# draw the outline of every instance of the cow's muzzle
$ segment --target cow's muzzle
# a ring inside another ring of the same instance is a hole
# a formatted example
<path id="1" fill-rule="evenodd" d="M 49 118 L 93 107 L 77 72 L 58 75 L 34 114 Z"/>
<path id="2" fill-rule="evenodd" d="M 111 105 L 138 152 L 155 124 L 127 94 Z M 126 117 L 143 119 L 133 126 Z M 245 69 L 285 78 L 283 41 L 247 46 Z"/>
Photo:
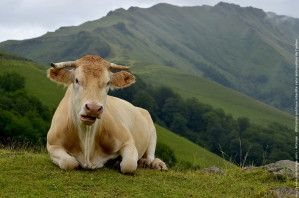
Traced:
<path id="1" fill-rule="evenodd" d="M 103 106 L 95 104 L 90 103 L 86 103 L 88 104 L 85 104 L 84 109 L 85 114 L 81 115 L 80 116 L 81 121 L 85 124 L 89 125 L 93 124 L 96 120 L 96 119 L 100 119 L 103 112 Z"/>

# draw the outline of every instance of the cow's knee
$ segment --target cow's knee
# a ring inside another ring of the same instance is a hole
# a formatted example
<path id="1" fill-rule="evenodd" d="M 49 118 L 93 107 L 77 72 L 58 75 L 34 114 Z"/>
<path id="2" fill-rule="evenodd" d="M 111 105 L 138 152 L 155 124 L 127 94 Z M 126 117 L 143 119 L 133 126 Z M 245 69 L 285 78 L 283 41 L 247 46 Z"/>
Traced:
<path id="1" fill-rule="evenodd" d="M 138 153 L 136 147 L 133 145 L 129 144 L 121 149 L 121 152 L 122 160 L 120 164 L 120 168 L 122 173 L 126 174 L 126 173 L 130 174 L 134 172 L 137 168 Z"/>
<path id="2" fill-rule="evenodd" d="M 71 170 L 77 168 L 79 165 L 78 161 L 73 157 L 68 157 L 70 158 L 62 158 L 58 163 L 58 164 L 61 169 L 67 170 Z"/>

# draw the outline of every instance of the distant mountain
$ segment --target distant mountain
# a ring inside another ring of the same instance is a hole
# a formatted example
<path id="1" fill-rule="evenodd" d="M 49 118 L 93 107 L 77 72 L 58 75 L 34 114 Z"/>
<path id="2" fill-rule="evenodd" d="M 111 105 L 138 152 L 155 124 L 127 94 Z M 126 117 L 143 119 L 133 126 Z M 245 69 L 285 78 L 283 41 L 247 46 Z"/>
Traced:
<path id="1" fill-rule="evenodd" d="M 20 41 L 7 41 L 0 44 L 0 48 L 14 52 L 41 63 L 76 59 L 87 54 L 97 54 L 112 61 L 135 66 L 158 65 L 164 65 L 188 73 L 210 79 L 225 86 L 241 92 L 287 112 L 292 113 L 293 101 L 292 93 L 294 57 L 293 53 L 295 38 L 299 38 L 299 20 L 291 17 L 277 15 L 273 13 L 266 13 L 262 10 L 250 7 L 245 8 L 232 4 L 220 3 L 214 6 L 179 7 L 167 4 L 159 4 L 147 9 L 132 7 L 127 10 L 119 9 L 112 11 L 105 17 L 98 20 L 87 22 L 79 26 L 63 27 L 54 32 L 50 32 L 38 38 Z"/>

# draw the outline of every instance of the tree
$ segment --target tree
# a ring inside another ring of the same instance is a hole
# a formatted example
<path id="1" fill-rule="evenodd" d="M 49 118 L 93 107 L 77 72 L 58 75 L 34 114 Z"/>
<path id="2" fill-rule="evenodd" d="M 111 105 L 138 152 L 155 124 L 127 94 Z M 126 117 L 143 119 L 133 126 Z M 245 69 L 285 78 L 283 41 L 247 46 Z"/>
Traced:
<path id="1" fill-rule="evenodd" d="M 237 119 L 239 125 L 240 131 L 240 133 L 243 133 L 246 129 L 250 127 L 250 122 L 248 118 L 246 117 L 242 117 Z"/>
<path id="2" fill-rule="evenodd" d="M 150 94 L 143 90 L 138 92 L 134 95 L 132 102 L 134 105 L 145 109 L 149 111 L 152 116 L 152 117 L 156 117 L 156 113 L 157 107 L 156 103 L 154 99 Z"/>
<path id="3" fill-rule="evenodd" d="M 36 144 L 40 140 L 45 140 L 46 135 L 49 127 L 51 116 L 49 109 L 40 102 L 36 97 L 30 96 L 24 88 L 25 82 L 24 80 L 25 78 L 15 73 L 8 73 L 0 76 L 1 87 L 0 92 L 0 141 L 5 144 L 5 140 L 13 138 L 14 140 L 29 141 Z"/>
<path id="4" fill-rule="evenodd" d="M 182 108 L 183 104 L 180 98 L 167 98 L 165 102 L 161 111 L 161 118 L 165 123 L 168 127 L 169 127 L 173 120 L 173 117 L 175 113 L 179 113 Z"/>
<path id="5" fill-rule="evenodd" d="M 158 107 L 161 108 L 163 107 L 165 103 L 168 98 L 178 98 L 179 96 L 175 94 L 172 90 L 166 87 L 161 87 L 157 89 L 154 93 L 154 97 L 156 100 Z"/>
<path id="6" fill-rule="evenodd" d="M 187 125 L 191 130 L 199 132 L 204 130 L 204 121 L 202 115 L 212 109 L 211 106 L 204 104 L 199 103 L 197 99 L 193 98 L 192 99 L 188 99 L 184 104 L 185 112 L 184 110 L 183 115 L 187 120 L 188 121 Z"/>
<path id="7" fill-rule="evenodd" d="M 179 113 L 174 113 L 172 122 L 171 123 L 169 129 L 170 127 L 170 130 L 178 134 L 186 136 L 186 132 L 188 131 L 187 124 L 187 120 Z"/>
<path id="8" fill-rule="evenodd" d="M 8 92 L 12 92 L 17 90 L 24 89 L 25 87 L 25 78 L 19 74 L 15 72 L 10 72 L 12 73 L 5 73 L 0 76 L 0 88 L 3 89 Z"/>
<path id="9" fill-rule="evenodd" d="M 177 161 L 176 157 L 173 150 L 168 146 L 164 144 L 160 143 L 157 143 L 156 150 L 156 152 L 155 153 L 157 157 L 163 159 L 164 162 L 168 164 L 167 165 L 171 167 L 175 165 Z"/>

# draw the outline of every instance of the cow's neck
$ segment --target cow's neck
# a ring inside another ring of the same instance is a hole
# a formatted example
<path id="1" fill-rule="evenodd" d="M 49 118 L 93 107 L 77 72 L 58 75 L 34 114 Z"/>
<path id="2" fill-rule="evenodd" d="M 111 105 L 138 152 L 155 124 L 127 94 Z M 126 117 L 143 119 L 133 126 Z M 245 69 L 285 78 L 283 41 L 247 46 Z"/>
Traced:
<path id="1" fill-rule="evenodd" d="M 87 128 L 82 130 L 84 131 L 79 132 L 81 143 L 82 148 L 84 156 L 85 163 L 84 166 L 85 167 L 87 168 L 92 166 L 90 160 L 91 156 L 93 155 L 95 144 L 95 134 L 96 130 L 94 128 L 96 127 L 89 126 L 85 126 L 82 128 Z"/>

